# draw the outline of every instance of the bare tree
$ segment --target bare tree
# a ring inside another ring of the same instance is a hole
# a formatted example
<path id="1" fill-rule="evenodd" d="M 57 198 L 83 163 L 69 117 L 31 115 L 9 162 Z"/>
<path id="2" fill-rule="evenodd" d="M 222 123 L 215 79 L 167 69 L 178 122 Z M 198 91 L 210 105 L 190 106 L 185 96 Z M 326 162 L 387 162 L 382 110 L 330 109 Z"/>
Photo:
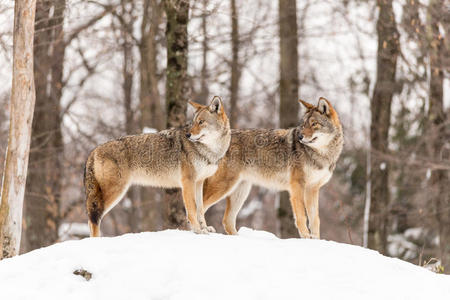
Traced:
<path id="1" fill-rule="evenodd" d="M 231 78 L 230 95 L 231 93 L 230 102 L 230 124 L 233 129 L 236 125 L 237 119 L 238 114 L 237 107 L 239 87 L 240 73 L 241 72 L 239 62 L 239 33 L 238 14 L 236 4 L 236 0 L 231 0 L 231 21 L 232 25 L 231 38 L 232 50 L 231 73 Z"/>
<path id="2" fill-rule="evenodd" d="M 189 1 L 183 0 L 164 0 L 164 6 L 167 18 L 166 32 L 167 46 L 166 92 L 166 111 L 167 119 L 166 123 L 167 127 L 180 127 L 184 125 L 186 121 L 187 102 L 189 98 L 189 92 L 187 68 L 188 64 L 187 58 L 188 52 L 188 33 L 187 28 L 189 16 Z M 186 227 L 186 216 L 179 189 L 166 189 L 165 205 L 167 209 L 167 213 L 165 222 L 167 227 Z"/>
<path id="3" fill-rule="evenodd" d="M 165 126 L 165 121 L 161 98 L 158 88 L 158 67 L 157 63 L 158 53 L 158 47 L 157 39 L 160 35 L 159 27 L 161 23 L 162 7 L 162 3 L 155 0 L 145 0 L 143 3 L 143 20 L 141 26 L 141 40 L 139 44 L 140 60 L 140 113 L 141 111 L 140 125 L 142 130 L 146 127 L 162 130 Z M 161 218 L 162 217 L 160 200 L 161 196 L 161 192 L 154 188 L 148 187 L 142 187 L 141 194 L 142 230 L 156 230 L 160 228 Z"/>
<path id="4" fill-rule="evenodd" d="M 121 8 L 120 13 L 116 14 L 120 17 L 120 38 L 122 46 L 123 62 L 122 68 L 123 80 L 122 85 L 124 101 L 125 119 L 125 134 L 130 135 L 135 134 L 140 131 L 137 124 L 135 116 L 135 111 L 132 106 L 135 64 L 135 59 L 133 53 L 134 42 L 133 31 L 135 20 L 133 13 L 136 9 L 134 0 L 121 0 Z M 127 193 L 127 196 L 131 203 L 126 209 L 127 222 L 131 232 L 140 232 L 140 216 L 139 212 L 140 200 L 140 188 L 135 186 L 131 186 Z"/>
<path id="5" fill-rule="evenodd" d="M 390 125 L 391 111 L 391 104 L 395 89 L 395 80 L 397 61 L 397 57 L 399 53 L 399 34 L 397 30 L 394 13 L 392 5 L 392 0 L 378 0 L 379 14 L 377 25 L 378 42 L 377 59 L 377 71 L 376 82 L 371 103 L 371 125 L 370 129 L 371 153 L 370 179 L 371 185 L 371 197 L 368 236 L 368 247 L 377 250 L 381 253 L 386 253 L 387 239 L 387 206 L 389 202 L 388 175 L 389 166 L 387 160 L 383 159 L 380 154 L 387 153 L 388 149 L 388 134 Z"/>
<path id="6" fill-rule="evenodd" d="M 280 118 L 280 128 L 287 128 L 296 126 L 298 122 L 298 91 L 299 87 L 298 66 L 298 40 L 297 29 L 296 0 L 279 0 L 280 59 L 280 108 L 279 112 Z M 288 192 L 280 192 L 280 202 L 278 212 L 278 216 L 280 224 L 280 233 L 282 238 L 292 237 L 296 237 L 298 234 L 294 224 L 292 210 L 290 203 Z"/>
<path id="7" fill-rule="evenodd" d="M 37 0 L 34 49 L 34 69 L 36 88 L 36 108 L 34 112 L 29 171 L 26 190 L 25 213 L 25 229 L 24 250 L 28 251 L 52 244 L 58 239 L 58 229 L 60 221 L 62 166 L 63 143 L 61 129 L 61 101 L 63 86 L 63 71 L 65 48 L 63 26 L 64 20 L 65 0 L 57 0 L 49 1 Z"/>
<path id="8" fill-rule="evenodd" d="M 429 54 L 430 73 L 429 88 L 429 97 L 428 134 L 426 134 L 434 140 L 428 145 L 432 146 L 429 155 L 438 159 L 442 159 L 442 150 L 446 141 L 445 135 L 446 115 L 444 111 L 444 65 L 445 47 L 444 36 L 440 33 L 439 26 L 443 19 L 443 12 L 445 8 L 442 1 L 434 0 L 430 1 L 427 13 L 427 35 Z M 443 264 L 446 263 L 447 250 L 450 239 L 450 213 L 447 211 L 450 206 L 450 197 L 448 185 L 448 171 L 444 170 L 433 170 L 430 181 L 432 190 L 431 197 L 435 208 L 439 239 L 440 255 Z"/>
<path id="9" fill-rule="evenodd" d="M 150 127 L 161 131 L 165 126 L 165 119 L 161 105 L 160 94 L 158 88 L 157 43 L 157 39 L 159 31 L 159 26 L 161 22 L 161 16 L 163 12 L 161 5 L 157 0 L 145 0 L 143 3 L 143 20 L 141 26 L 141 40 L 139 44 L 139 50 L 141 59 L 140 64 L 140 99 L 141 121 L 141 127 Z"/>
<path id="10" fill-rule="evenodd" d="M 200 90 L 199 94 L 195 100 L 198 103 L 206 105 L 209 95 L 208 78 L 209 80 L 208 63 L 209 43 L 208 28 L 208 24 L 207 20 L 209 15 L 207 8 L 208 0 L 203 0 L 203 10 L 201 16 L 201 28 L 203 37 L 202 42 L 202 65 L 200 77 Z"/>
<path id="11" fill-rule="evenodd" d="M 0 214 L 0 258 L 10 257 L 18 254 L 20 246 L 22 221 L 22 211 L 30 148 L 31 130 L 35 100 L 35 91 L 33 73 L 33 48 L 34 26 L 36 2 L 32 1 L 16 0 L 14 12 L 13 55 L 13 74 L 10 113 L 10 125 L 8 147 L 3 175 Z"/>

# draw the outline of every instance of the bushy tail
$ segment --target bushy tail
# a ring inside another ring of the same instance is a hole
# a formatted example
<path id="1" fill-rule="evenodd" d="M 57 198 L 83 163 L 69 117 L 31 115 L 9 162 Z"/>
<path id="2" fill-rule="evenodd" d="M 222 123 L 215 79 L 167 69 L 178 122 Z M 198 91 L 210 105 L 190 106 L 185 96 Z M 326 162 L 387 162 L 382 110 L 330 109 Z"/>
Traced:
<path id="1" fill-rule="evenodd" d="M 84 173 L 84 183 L 86 194 L 86 205 L 88 217 L 91 224 L 98 226 L 101 220 L 104 209 L 104 205 L 102 197 L 102 192 L 97 180 L 94 174 L 94 155 L 91 153 L 86 163 Z"/>

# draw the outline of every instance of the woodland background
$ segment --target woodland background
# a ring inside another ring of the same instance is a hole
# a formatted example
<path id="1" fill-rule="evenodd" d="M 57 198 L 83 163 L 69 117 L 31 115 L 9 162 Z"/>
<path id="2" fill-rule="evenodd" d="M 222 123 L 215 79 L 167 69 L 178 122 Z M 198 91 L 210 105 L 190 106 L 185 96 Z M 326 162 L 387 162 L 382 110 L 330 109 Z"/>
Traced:
<path id="1" fill-rule="evenodd" d="M 320 192 L 321 238 L 364 246 L 422 265 L 438 262 L 450 271 L 450 37 L 450 4 L 444 0 L 337 0 L 222 1 L 216 0 L 132 0 L 98 1 L 37 0 L 34 42 L 34 70 L 36 97 L 25 199 L 21 252 L 25 252 L 69 238 L 85 237 L 87 220 L 84 203 L 83 168 L 88 154 L 96 145 L 121 136 L 182 125 L 193 116 L 186 104 L 189 99 L 205 104 L 215 94 L 223 98 L 233 128 L 284 128 L 298 125 L 302 111 L 296 101 L 300 98 L 315 103 L 320 96 L 328 98 L 339 112 L 345 135 L 345 147 L 332 179 Z M 183 208 L 178 191 L 136 187 L 129 190 L 125 198 L 102 222 L 103 235 L 118 235 L 130 232 L 151 231 L 185 226 Z M 282 237 L 297 237 L 286 194 L 254 187 L 238 218 L 238 225 L 271 231 Z M 0 153 L 5 153 L 8 138 L 9 102 L 11 86 L 14 3 L 8 0 L 0 0 Z M 223 202 L 208 210 L 207 221 L 222 233 Z"/>

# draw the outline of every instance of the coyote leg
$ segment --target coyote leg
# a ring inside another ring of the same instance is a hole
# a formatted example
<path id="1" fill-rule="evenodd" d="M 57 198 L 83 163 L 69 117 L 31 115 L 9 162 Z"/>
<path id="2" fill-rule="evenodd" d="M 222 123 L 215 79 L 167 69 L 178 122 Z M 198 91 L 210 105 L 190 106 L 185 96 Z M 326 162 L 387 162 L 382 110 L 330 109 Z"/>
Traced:
<path id="1" fill-rule="evenodd" d="M 305 196 L 306 210 L 308 217 L 309 225 L 311 232 L 311 237 L 314 238 L 320 239 L 320 230 L 319 207 L 319 187 L 309 187 L 305 189 Z"/>
<path id="2" fill-rule="evenodd" d="M 236 224 L 236 219 L 238 214 L 244 203 L 247 198 L 251 188 L 251 183 L 245 181 L 240 183 L 226 199 L 227 200 L 227 204 L 223 220 L 223 225 L 226 232 L 231 235 L 237 235 Z"/>
<path id="3" fill-rule="evenodd" d="M 219 166 L 219 170 L 212 176 L 206 179 L 204 183 L 203 192 L 203 205 L 204 213 L 211 206 L 217 202 L 222 199 L 231 192 L 238 182 L 239 174 L 231 171 L 225 168 L 220 168 Z"/>
<path id="4" fill-rule="evenodd" d="M 192 180 L 193 176 L 189 173 L 189 169 L 187 168 L 182 171 L 182 194 L 188 220 L 190 224 L 191 230 L 196 233 L 207 233 L 207 230 L 202 230 L 202 229 L 198 221 L 196 209 L 196 199 L 195 195 L 196 185 L 194 180 Z"/>
<path id="5" fill-rule="evenodd" d="M 90 237 L 100 237 L 100 225 L 102 220 L 107 213 L 114 207 L 118 204 L 127 190 L 127 185 L 123 183 L 117 183 L 114 187 L 110 185 L 110 189 L 102 189 L 106 191 L 97 193 L 96 193 L 95 197 L 88 197 L 87 204 L 89 220 L 88 222 L 90 230 Z"/>
<path id="6" fill-rule="evenodd" d="M 207 226 L 207 225 L 204 214 L 203 203 L 203 186 L 204 180 L 196 182 L 195 187 L 195 194 L 196 212 L 198 221 L 202 230 L 202 231 L 215 232 L 217 231 L 211 226 Z"/>
<path id="7" fill-rule="evenodd" d="M 304 200 L 304 188 L 300 183 L 294 182 L 291 185 L 290 196 L 290 200 L 294 214 L 297 229 L 298 229 L 300 237 L 305 238 L 310 238 L 310 234 L 308 229 L 306 225 L 306 220 Z"/>
<path id="8" fill-rule="evenodd" d="M 99 237 L 100 235 L 100 222 L 101 220 L 98 221 L 98 224 L 91 222 L 91 220 L 88 220 L 88 223 L 90 231 L 90 237 Z"/>

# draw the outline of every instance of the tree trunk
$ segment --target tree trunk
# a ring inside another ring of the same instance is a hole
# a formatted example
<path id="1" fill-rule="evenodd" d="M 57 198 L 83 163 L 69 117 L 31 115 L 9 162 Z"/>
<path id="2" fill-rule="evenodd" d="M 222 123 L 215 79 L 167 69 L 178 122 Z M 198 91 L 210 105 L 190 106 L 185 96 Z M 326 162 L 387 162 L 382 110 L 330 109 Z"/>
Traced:
<path id="1" fill-rule="evenodd" d="M 203 0 L 203 12 L 201 17 L 202 21 L 202 33 L 203 37 L 202 44 L 202 58 L 201 81 L 200 94 L 195 101 L 201 104 L 206 105 L 208 100 L 209 94 L 208 81 L 209 73 L 208 75 L 207 61 L 209 49 L 208 42 L 207 21 L 208 12 L 207 9 L 208 0 Z"/>
<path id="2" fill-rule="evenodd" d="M 134 59 L 133 60 L 132 48 L 133 46 L 129 36 L 131 33 L 128 32 L 128 30 L 132 30 L 132 24 L 128 24 L 127 28 L 124 28 L 123 39 L 124 39 L 123 50 L 123 69 L 122 67 L 123 81 L 124 104 L 125 112 L 125 131 L 127 135 L 136 134 L 136 128 L 134 120 L 134 112 L 132 106 L 132 96 Z"/>
<path id="3" fill-rule="evenodd" d="M 13 72 L 10 113 L 10 124 L 8 146 L 6 154 L 2 183 L 0 214 L 0 259 L 13 256 L 19 253 L 21 237 L 22 213 L 30 147 L 32 118 L 35 102 L 35 91 L 33 73 L 33 46 L 34 26 L 36 2 L 32 0 L 28 1 L 16 0 L 14 12 L 13 55 Z"/>
<path id="4" fill-rule="evenodd" d="M 36 11 L 34 61 L 35 61 L 34 72 L 36 80 L 36 107 L 33 121 L 30 160 L 26 190 L 25 213 L 25 231 L 24 250 L 28 251 L 52 244 L 58 240 L 58 229 L 60 221 L 60 205 L 61 189 L 63 144 L 61 130 L 60 102 L 63 88 L 63 66 L 65 50 L 63 31 L 65 0 L 46 1 L 38 0 Z"/>
<path id="5" fill-rule="evenodd" d="M 141 27 L 141 33 L 142 39 L 139 46 L 141 60 L 140 65 L 140 97 L 141 119 L 141 128 L 150 127 L 161 131 L 165 126 L 165 121 L 158 88 L 157 63 L 157 39 L 159 27 L 161 20 L 162 9 L 160 4 L 155 0 L 145 0 L 144 4 L 143 21 Z"/>
<path id="6" fill-rule="evenodd" d="M 444 75 L 444 36 L 440 34 L 439 27 L 444 9 L 443 2 L 435 0 L 429 2 L 427 17 L 427 35 L 429 54 L 430 72 L 428 129 L 427 136 L 431 139 L 430 144 L 433 147 L 429 156 L 442 159 L 441 151 L 445 145 L 445 132 L 446 116 L 444 110 L 444 99 L 443 95 Z M 450 214 L 446 208 L 450 207 L 450 191 L 448 187 L 448 171 L 444 170 L 433 170 L 431 176 L 430 181 L 432 202 L 435 207 L 439 238 L 440 258 L 444 266 L 447 262 L 447 252 L 449 248 L 450 236 Z"/>
<path id="7" fill-rule="evenodd" d="M 389 165 L 387 161 L 380 158 L 380 154 L 385 154 L 388 150 L 388 134 L 390 125 L 391 111 L 391 104 L 395 89 L 395 79 L 397 59 L 399 51 L 399 35 L 396 27 L 395 18 L 392 5 L 392 0 L 379 0 L 378 5 L 380 10 L 377 25 L 378 42 L 377 59 L 377 76 L 371 104 L 371 125 L 370 129 L 371 149 L 371 172 L 370 176 L 371 186 L 371 197 L 369 223 L 368 238 L 368 247 L 377 250 L 382 254 L 386 253 L 387 230 L 388 212 L 387 208 L 389 201 L 388 176 Z"/>
<path id="8" fill-rule="evenodd" d="M 236 126 L 237 118 L 238 114 L 237 107 L 238 96 L 240 75 L 241 75 L 239 61 L 239 38 L 238 15 L 236 5 L 236 0 L 231 0 L 231 16 L 232 30 L 231 35 L 232 51 L 231 74 L 231 85 L 230 90 L 231 94 L 230 101 L 230 126 L 234 129 Z"/>
<path id="9" fill-rule="evenodd" d="M 279 0 L 280 60 L 280 108 L 279 112 L 280 120 L 280 128 L 287 128 L 297 126 L 298 120 L 298 91 L 299 87 L 298 66 L 298 40 L 297 29 L 296 4 L 296 0 Z M 280 224 L 280 233 L 282 238 L 296 237 L 298 236 L 289 199 L 289 194 L 286 192 L 281 192 L 278 213 L 278 217 Z"/>
<path id="10" fill-rule="evenodd" d="M 141 60 L 140 65 L 140 106 L 141 114 L 140 123 L 141 131 L 146 127 L 161 130 L 165 127 L 165 120 L 158 87 L 158 72 L 157 59 L 158 55 L 157 46 L 157 40 L 162 11 L 161 4 L 154 0 L 145 0 L 143 3 L 143 21 L 141 25 L 141 34 L 142 38 L 139 47 Z M 161 229 L 162 218 L 161 195 L 161 191 L 155 188 L 149 187 L 143 187 L 140 189 L 141 197 L 141 206 L 142 230 L 149 231 L 153 231 Z"/>
<path id="11" fill-rule="evenodd" d="M 189 13 L 189 1 L 183 0 L 163 0 L 167 18 L 166 36 L 167 42 L 167 58 L 166 81 L 166 108 L 167 120 L 166 124 L 168 128 L 173 127 L 180 127 L 184 125 L 186 121 L 187 102 L 189 98 L 189 93 L 187 67 L 188 43 L 188 34 L 187 29 Z M 169 228 L 178 227 L 186 227 L 187 224 L 185 211 L 179 190 L 170 189 L 166 191 L 165 202 L 167 213 L 165 224 Z"/>
<path id="12" fill-rule="evenodd" d="M 123 20 L 121 23 L 121 37 L 123 41 L 122 47 L 123 57 L 123 66 L 122 70 L 123 80 L 123 85 L 125 116 L 125 131 L 127 135 L 130 135 L 138 133 L 138 127 L 135 121 L 135 113 L 132 106 L 132 96 L 134 68 L 133 41 L 132 37 L 134 24 L 134 18 L 132 14 L 135 9 L 134 1 L 126 0 L 121 0 L 121 12 Z M 131 186 L 128 191 L 126 196 L 130 201 L 130 205 L 125 208 L 127 223 L 129 227 L 129 232 L 140 232 L 140 218 L 140 188 L 136 186 Z"/>

